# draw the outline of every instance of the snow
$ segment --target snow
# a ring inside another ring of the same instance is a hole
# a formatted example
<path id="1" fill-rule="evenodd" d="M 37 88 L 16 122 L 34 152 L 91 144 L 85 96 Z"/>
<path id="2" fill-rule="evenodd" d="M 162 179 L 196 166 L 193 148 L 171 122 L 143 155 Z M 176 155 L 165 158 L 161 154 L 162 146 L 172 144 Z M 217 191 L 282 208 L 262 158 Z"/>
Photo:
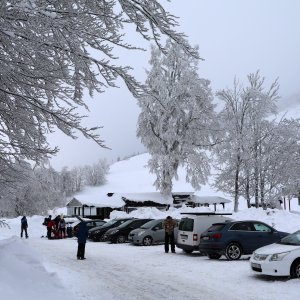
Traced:
<path id="1" fill-rule="evenodd" d="M 87 259 L 83 261 L 76 261 L 77 242 L 75 238 L 60 240 L 49 240 L 40 237 L 45 234 L 45 227 L 41 225 L 43 220 L 42 216 L 28 217 L 29 229 L 29 239 L 19 239 L 20 223 L 20 218 L 6 220 L 11 228 L 0 228 L 1 235 L 0 246 L 1 279 L 0 286 L 1 299 L 9 300 L 20 299 L 51 299 L 61 297 L 65 300 L 71 299 L 75 300 L 118 299 L 221 299 L 295 299 L 299 296 L 300 289 L 299 280 L 295 279 L 291 280 L 254 275 L 250 269 L 248 258 L 244 257 L 238 261 L 228 261 L 224 259 L 212 261 L 196 252 L 190 255 L 185 254 L 178 249 L 176 254 L 165 254 L 162 245 L 148 247 L 119 244 L 98 243 L 88 242 L 86 248 Z M 266 211 L 253 209 L 243 210 L 232 216 L 237 219 L 253 219 L 262 220 L 270 224 L 275 224 L 276 229 L 294 231 L 300 228 L 300 215 L 290 213 L 286 211 L 270 210 Z M 149 216 L 151 208 L 140 212 L 140 217 Z M 161 218 L 154 209 L 152 217 Z M 179 212 L 171 211 L 170 215 L 177 216 Z"/>
<path id="2" fill-rule="evenodd" d="M 150 199 L 159 203 L 169 203 L 171 199 L 165 199 L 156 191 L 154 186 L 155 176 L 149 173 L 149 169 L 146 167 L 151 155 L 147 153 L 135 156 L 123 161 L 118 162 L 112 165 L 109 173 L 107 177 L 107 183 L 98 187 L 87 187 L 81 192 L 73 196 L 82 203 L 89 205 L 94 205 L 100 207 L 122 207 L 124 203 L 120 196 L 127 196 L 131 199 L 143 201 L 150 197 Z M 178 172 L 179 181 L 173 181 L 173 193 L 194 193 L 194 188 L 189 183 L 185 182 L 186 172 L 183 167 L 179 167 Z M 220 197 L 231 200 L 225 193 L 213 191 L 209 184 L 202 186 L 200 191 L 196 191 L 194 195 L 201 200 L 205 198 L 207 203 L 208 197 Z M 106 196 L 108 193 L 116 193 L 111 197 Z"/>
<path id="3" fill-rule="evenodd" d="M 28 218 L 28 239 L 20 239 L 20 223 L 21 217 L 6 220 L 10 228 L 0 226 L 0 259 L 1 271 L 0 291 L 1 299 L 6 300 L 21 299 L 25 300 L 46 299 L 82 300 L 117 299 L 125 300 L 142 299 L 171 299 L 175 300 L 209 299 L 253 299 L 270 300 L 279 299 L 292 300 L 299 298 L 300 288 L 299 279 L 276 278 L 254 274 L 250 269 L 247 255 L 238 261 L 228 261 L 224 258 L 217 261 L 212 261 L 198 253 L 186 254 L 178 248 L 176 254 L 165 254 L 162 245 L 146 247 L 127 244 L 116 244 L 88 242 L 86 246 L 86 261 L 80 261 L 76 260 L 77 243 L 76 238 L 70 238 L 59 240 L 49 240 L 41 237 L 46 235 L 46 228 L 42 224 L 45 216 L 33 216 Z M 282 231 L 293 232 L 300 229 L 300 217 L 297 199 L 292 199 L 291 208 L 295 213 L 283 210 L 246 209 L 244 201 L 240 203 L 240 211 L 232 214 L 232 219 L 243 220 L 260 220 Z M 106 189 L 112 191 L 119 191 L 127 186 L 126 192 L 132 192 L 132 186 L 126 185 L 130 182 L 136 182 L 136 192 L 142 192 L 146 186 L 142 179 L 146 179 L 148 185 L 154 179 L 150 176 L 146 176 L 141 170 L 135 170 L 145 161 L 145 155 L 131 159 L 131 166 L 127 162 L 120 162 L 111 167 L 111 176 L 106 185 Z M 214 208 L 190 208 L 184 206 L 180 209 L 172 208 L 166 212 L 153 208 L 144 208 L 131 212 L 129 216 L 135 217 L 160 219 L 170 215 L 174 218 L 181 218 L 183 212 L 195 212 L 212 211 Z M 128 216 L 122 211 L 113 211 L 110 218 Z M 48 212 L 53 216 L 66 212 L 65 207 Z M 218 212 L 232 212 L 233 202 L 226 205 L 225 209 L 220 210 L 220 205 Z M 221 196 L 206 185 L 205 190 L 207 195 Z M 178 186 L 187 187 L 184 183 L 178 181 Z M 127 174 L 122 166 L 126 166 Z"/>

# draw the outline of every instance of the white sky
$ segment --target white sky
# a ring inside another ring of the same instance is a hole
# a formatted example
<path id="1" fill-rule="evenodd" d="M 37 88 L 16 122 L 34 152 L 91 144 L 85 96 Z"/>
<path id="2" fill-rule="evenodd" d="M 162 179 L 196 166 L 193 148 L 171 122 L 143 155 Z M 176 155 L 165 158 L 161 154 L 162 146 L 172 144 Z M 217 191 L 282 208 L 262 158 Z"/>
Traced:
<path id="1" fill-rule="evenodd" d="M 300 1 L 296 0 L 226 0 L 172 0 L 171 2 L 161 1 L 168 11 L 179 17 L 180 26 L 177 31 L 182 31 L 188 36 L 191 45 L 199 45 L 201 57 L 206 60 L 199 63 L 199 75 L 211 80 L 213 91 L 231 86 L 235 76 L 242 82 L 246 82 L 246 75 L 259 69 L 262 75 L 266 77 L 266 87 L 279 76 L 281 101 L 279 105 L 280 110 L 290 108 L 299 103 L 300 87 L 300 36 L 298 31 L 300 27 Z M 93 142 L 85 139 L 81 136 L 75 141 L 58 132 L 50 137 L 51 144 L 59 146 L 61 150 L 59 154 L 51 160 L 51 165 L 58 170 L 64 166 L 71 167 L 95 163 L 99 159 L 107 158 L 109 161 L 135 153 L 146 151 L 136 137 L 136 124 L 139 111 L 136 101 L 121 83 L 120 89 L 111 89 L 91 100 L 87 98 L 90 109 L 89 118 L 84 121 L 89 126 L 105 126 L 100 131 L 101 137 L 112 150 L 101 149 Z M 144 81 L 150 55 L 148 43 L 137 37 L 134 31 L 128 30 L 127 40 L 145 48 L 149 51 L 143 52 L 134 51 L 118 53 L 122 62 L 135 68 L 134 74 L 138 80 Z"/>

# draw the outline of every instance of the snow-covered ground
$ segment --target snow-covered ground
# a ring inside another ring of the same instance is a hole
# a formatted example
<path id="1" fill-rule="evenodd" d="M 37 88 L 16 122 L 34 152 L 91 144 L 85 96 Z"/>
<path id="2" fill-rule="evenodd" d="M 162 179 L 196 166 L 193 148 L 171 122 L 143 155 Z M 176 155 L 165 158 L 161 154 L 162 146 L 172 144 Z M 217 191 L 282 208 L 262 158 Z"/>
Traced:
<path id="1" fill-rule="evenodd" d="M 228 261 L 224 258 L 218 261 L 212 261 L 196 252 L 188 255 L 178 249 L 176 254 L 165 254 L 162 245 L 148 247 L 125 244 L 113 244 L 88 242 L 86 246 L 86 260 L 80 261 L 76 260 L 77 242 L 75 238 L 60 240 L 49 240 L 41 237 L 46 235 L 46 229 L 42 224 L 45 216 L 28 217 L 29 229 L 29 239 L 20 239 L 20 217 L 7 220 L 10 228 L 0 228 L 0 295 L 2 300 L 33 300 L 42 299 L 87 300 L 112 299 L 121 300 L 194 299 L 246 299 L 264 300 L 269 299 L 298 299 L 300 292 L 300 279 L 272 278 L 255 274 L 250 269 L 247 257 L 237 261 Z M 84 191 L 83 195 L 89 200 L 96 201 L 101 194 L 109 192 L 153 192 L 153 178 L 144 167 L 149 156 L 145 154 L 114 164 L 111 168 L 107 183 L 99 188 Z M 238 213 L 233 214 L 233 218 L 239 220 L 251 219 L 263 221 L 281 231 L 293 232 L 300 229 L 300 211 L 297 199 L 292 199 L 291 208 L 295 213 L 279 210 L 245 209 L 245 201 L 241 201 Z M 148 208 L 133 211 L 129 216 L 159 219 L 169 215 L 180 219 L 180 213 L 191 211 L 193 209 L 184 207 L 180 209 L 172 208 L 166 212 Z M 201 196 L 227 196 L 216 192 L 206 185 L 197 194 Z M 173 185 L 177 191 L 190 191 L 191 187 L 184 182 L 180 181 Z M 66 212 L 66 208 L 50 212 L 53 216 Z M 122 217 L 126 213 L 114 211 L 110 217 Z M 231 202 L 223 212 L 231 212 L 233 206 Z M 198 208 L 193 211 L 207 211 L 209 208 Z M 180 169 L 179 174 L 181 179 L 186 178 Z"/>
<path id="2" fill-rule="evenodd" d="M 79 262 L 76 258 L 77 242 L 75 238 L 60 240 L 50 240 L 40 237 L 45 234 L 42 216 L 36 216 L 28 218 L 29 228 L 29 239 L 20 239 L 20 218 L 6 220 L 11 228 L 0 228 L 0 271 L 1 275 L 0 288 L 1 299 L 10 300 L 21 299 L 26 300 L 63 298 L 64 300 L 133 299 L 270 299 L 298 299 L 300 291 L 300 281 L 296 279 L 290 280 L 286 278 L 275 278 L 257 275 L 250 270 L 248 257 L 244 257 L 238 261 L 228 261 L 224 258 L 218 261 L 212 261 L 198 253 L 187 255 L 178 249 L 176 254 L 165 254 L 162 245 L 146 247 L 127 244 L 113 244 L 88 242 L 86 248 L 87 260 Z M 262 220 L 280 230 L 291 232 L 300 229 L 300 215 L 278 210 L 249 209 L 240 211 L 232 216 L 236 219 L 251 219 Z M 144 209 L 139 212 L 139 217 L 150 216 L 160 218 L 162 213 L 152 209 Z M 177 218 L 179 211 L 175 210 L 168 213 Z"/>

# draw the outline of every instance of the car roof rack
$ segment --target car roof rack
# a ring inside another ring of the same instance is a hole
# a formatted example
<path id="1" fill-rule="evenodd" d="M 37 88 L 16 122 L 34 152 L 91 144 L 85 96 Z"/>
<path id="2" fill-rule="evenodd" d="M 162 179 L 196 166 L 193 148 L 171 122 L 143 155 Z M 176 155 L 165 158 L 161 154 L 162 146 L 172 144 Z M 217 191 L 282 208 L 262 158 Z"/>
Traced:
<path id="1" fill-rule="evenodd" d="M 202 216 L 209 215 L 232 215 L 232 213 L 223 213 L 207 212 L 185 212 L 187 213 L 182 212 L 182 213 L 179 214 L 190 215 L 200 215 L 198 216 L 204 215 Z"/>

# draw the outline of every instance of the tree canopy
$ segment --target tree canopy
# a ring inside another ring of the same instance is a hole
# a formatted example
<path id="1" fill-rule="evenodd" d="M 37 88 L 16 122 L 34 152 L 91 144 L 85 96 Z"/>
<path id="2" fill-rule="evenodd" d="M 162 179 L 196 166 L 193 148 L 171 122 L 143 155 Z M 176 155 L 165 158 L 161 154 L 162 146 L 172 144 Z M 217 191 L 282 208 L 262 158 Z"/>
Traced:
<path id="1" fill-rule="evenodd" d="M 177 178 L 177 168 L 183 164 L 187 172 L 186 180 L 191 183 L 193 187 L 199 189 L 201 183 L 205 183 L 209 172 L 208 156 L 205 150 L 209 149 L 211 143 L 212 131 L 214 127 L 214 110 L 213 99 L 209 81 L 198 76 L 198 60 L 188 55 L 174 42 L 168 40 L 166 46 L 167 53 L 163 56 L 157 48 L 153 47 L 150 63 L 152 68 L 148 73 L 146 82 L 147 94 L 139 98 L 138 102 L 142 110 L 138 122 L 138 135 L 152 157 L 148 164 L 152 173 L 156 174 L 155 187 L 164 194 L 170 194 L 172 190 L 172 180 Z"/>
<path id="2" fill-rule="evenodd" d="M 75 139 L 78 131 L 103 147 L 105 146 L 97 131 L 99 127 L 87 128 L 82 125 L 82 115 L 78 113 L 77 107 L 87 108 L 82 92 L 87 89 L 92 97 L 94 92 L 104 92 L 106 87 L 115 87 L 117 78 L 122 78 L 130 91 L 135 95 L 141 92 L 142 86 L 130 73 L 130 67 L 115 65 L 114 50 L 119 48 L 137 49 L 125 41 L 125 30 L 130 23 L 143 38 L 154 41 L 163 52 L 162 41 L 163 37 L 169 37 L 181 45 L 186 53 L 197 56 L 197 52 L 187 44 L 182 33 L 177 33 L 173 27 L 177 25 L 175 17 L 171 15 L 155 0 L 60 0 L 13 0 L 0 2 L 0 138 L 1 168 L 4 169 L 18 159 L 41 160 L 46 156 L 55 154 L 59 149 L 49 147 L 46 135 L 58 129 Z"/>

